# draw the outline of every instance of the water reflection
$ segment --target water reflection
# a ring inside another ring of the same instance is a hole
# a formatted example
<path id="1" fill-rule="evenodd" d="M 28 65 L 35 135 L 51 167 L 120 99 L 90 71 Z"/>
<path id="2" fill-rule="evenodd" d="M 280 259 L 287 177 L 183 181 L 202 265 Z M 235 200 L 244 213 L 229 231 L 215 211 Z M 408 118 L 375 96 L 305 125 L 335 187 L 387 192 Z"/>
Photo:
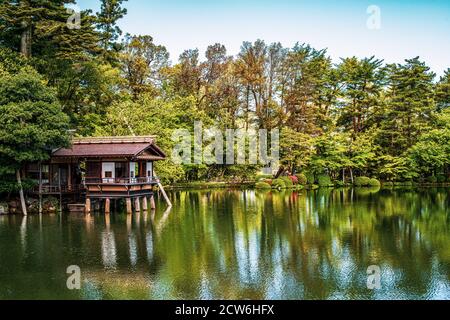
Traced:
<path id="1" fill-rule="evenodd" d="M 170 194 L 174 205 L 171 211 L 163 211 L 164 203 L 157 203 L 158 210 L 139 213 L 84 216 L 0 217 L 0 298 L 157 299 L 161 298 L 224 299 L 245 298 L 260 299 L 423 299 L 450 298 L 450 219 L 449 215 L 450 191 L 446 189 L 366 189 L 342 190 L 321 189 L 309 192 L 287 192 L 281 193 L 229 190 L 207 191 L 181 191 Z M 65 287 L 67 266 L 73 264 L 80 265 L 84 279 L 82 292 L 69 291 Z M 374 264 L 380 266 L 382 271 L 382 289 L 373 291 L 367 289 L 366 268 Z M 38 282 L 35 287 L 30 288 L 31 281 Z"/>

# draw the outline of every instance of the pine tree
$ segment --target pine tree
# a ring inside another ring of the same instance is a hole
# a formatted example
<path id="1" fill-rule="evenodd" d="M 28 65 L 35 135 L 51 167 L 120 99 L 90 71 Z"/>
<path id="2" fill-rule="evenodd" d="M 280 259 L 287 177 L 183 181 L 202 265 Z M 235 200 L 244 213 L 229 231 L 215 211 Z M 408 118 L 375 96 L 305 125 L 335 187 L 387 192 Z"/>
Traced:
<path id="1" fill-rule="evenodd" d="M 421 133 L 428 129 L 434 116 L 435 104 L 433 97 L 433 80 L 435 75 L 425 63 L 420 61 L 418 57 L 411 59 L 407 59 L 404 65 L 397 64 L 389 66 L 389 89 L 387 95 L 387 108 L 385 118 L 381 128 L 382 144 L 390 148 L 391 154 L 398 155 L 414 144 Z"/>
<path id="2" fill-rule="evenodd" d="M 101 8 L 100 12 L 97 12 L 97 24 L 98 28 L 101 32 L 101 40 L 102 46 L 105 51 L 111 50 L 111 49 L 115 50 L 119 49 L 118 46 L 117 41 L 122 34 L 122 30 L 117 26 L 117 21 L 125 16 L 127 12 L 127 9 L 121 7 L 122 3 L 128 0 L 101 0 Z"/>
<path id="3" fill-rule="evenodd" d="M 446 108 L 450 107 L 450 68 L 445 71 L 443 76 L 441 77 L 439 82 L 437 84 L 435 90 L 435 98 L 437 106 L 438 111 L 440 111 Z"/>
<path id="4" fill-rule="evenodd" d="M 0 26 L 0 38 L 5 39 L 4 41 L 7 46 L 22 53 L 26 57 L 43 57 L 47 59 L 57 58 L 62 59 L 69 59 L 78 58 L 86 53 L 98 53 L 98 37 L 94 29 L 95 17 L 92 16 L 90 10 L 80 13 L 80 20 L 76 22 L 75 26 L 69 24 L 74 13 L 65 6 L 76 2 L 72 0 L 5 0 L 0 7 L 0 19 L 3 23 Z"/>

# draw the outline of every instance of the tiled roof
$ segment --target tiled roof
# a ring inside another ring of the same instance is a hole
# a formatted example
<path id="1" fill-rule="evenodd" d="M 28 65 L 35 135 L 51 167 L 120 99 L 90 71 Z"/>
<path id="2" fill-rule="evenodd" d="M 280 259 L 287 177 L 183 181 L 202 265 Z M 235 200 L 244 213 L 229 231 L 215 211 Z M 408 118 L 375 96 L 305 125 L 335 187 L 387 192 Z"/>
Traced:
<path id="1" fill-rule="evenodd" d="M 164 159 L 165 155 L 160 148 L 155 145 L 153 137 L 102 137 L 98 138 L 78 138 L 73 140 L 72 148 L 62 148 L 55 151 L 51 156 L 56 157 L 85 158 L 94 157 L 135 157 L 147 149 L 157 157 Z"/>

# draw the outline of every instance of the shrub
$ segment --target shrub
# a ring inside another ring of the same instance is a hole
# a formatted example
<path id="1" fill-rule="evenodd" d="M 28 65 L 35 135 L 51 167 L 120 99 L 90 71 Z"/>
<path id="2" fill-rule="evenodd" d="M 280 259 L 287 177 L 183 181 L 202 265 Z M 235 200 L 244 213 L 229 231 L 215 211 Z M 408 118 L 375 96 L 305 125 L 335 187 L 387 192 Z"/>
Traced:
<path id="1" fill-rule="evenodd" d="M 322 174 L 318 176 L 318 185 L 322 187 L 327 187 L 335 185 L 333 184 L 329 175 L 325 174 Z"/>
<path id="2" fill-rule="evenodd" d="M 375 186 L 377 187 L 381 185 L 381 184 L 379 180 L 374 178 L 370 178 L 372 179 L 369 179 L 369 186 Z"/>
<path id="3" fill-rule="evenodd" d="M 308 172 L 304 174 L 306 175 L 305 176 L 307 180 L 307 184 L 310 184 L 311 185 L 315 183 L 315 178 L 313 173 L 309 172 Z"/>
<path id="4" fill-rule="evenodd" d="M 437 178 L 437 182 L 439 183 L 443 183 L 446 182 L 446 179 L 445 175 L 439 175 L 435 178 Z"/>
<path id="5" fill-rule="evenodd" d="M 399 186 L 412 186 L 413 184 L 414 183 L 410 180 L 408 181 L 404 181 L 394 182 L 394 185 Z"/>
<path id="6" fill-rule="evenodd" d="M 286 176 L 283 176 L 279 178 L 284 182 L 285 186 L 285 188 L 291 188 L 293 187 L 293 183 L 290 177 Z"/>
<path id="7" fill-rule="evenodd" d="M 436 183 L 437 181 L 437 180 L 436 176 L 432 175 L 434 176 L 427 177 L 427 182 L 432 183 Z"/>
<path id="8" fill-rule="evenodd" d="M 289 176 L 289 177 L 294 185 L 297 185 L 298 183 L 298 178 L 295 176 Z"/>
<path id="9" fill-rule="evenodd" d="M 283 179 L 277 178 L 279 179 L 276 179 L 272 180 L 272 188 L 274 188 L 279 189 L 286 188 L 286 185 Z"/>
<path id="10" fill-rule="evenodd" d="M 272 175 L 268 174 L 258 174 L 257 176 L 256 174 L 255 180 L 257 181 L 261 181 L 267 179 L 272 179 L 273 177 Z"/>
<path id="11" fill-rule="evenodd" d="M 354 185 L 358 187 L 365 186 L 369 186 L 370 184 L 370 178 L 362 176 L 363 177 L 356 177 L 354 180 Z"/>
<path id="12" fill-rule="evenodd" d="M 387 182 L 383 182 L 383 186 L 389 187 L 393 187 L 394 185 L 395 184 L 391 181 L 385 181 Z"/>
<path id="13" fill-rule="evenodd" d="M 344 187 L 345 185 L 343 181 L 341 180 L 338 180 L 334 181 L 334 186 L 339 187 Z"/>
<path id="14" fill-rule="evenodd" d="M 303 185 L 304 185 L 308 184 L 308 180 L 305 174 L 301 173 L 300 174 L 296 174 L 297 180 L 298 180 L 298 184 Z"/>
<path id="15" fill-rule="evenodd" d="M 258 182 L 255 184 L 255 188 L 258 189 L 271 189 L 271 185 L 265 182 Z"/>

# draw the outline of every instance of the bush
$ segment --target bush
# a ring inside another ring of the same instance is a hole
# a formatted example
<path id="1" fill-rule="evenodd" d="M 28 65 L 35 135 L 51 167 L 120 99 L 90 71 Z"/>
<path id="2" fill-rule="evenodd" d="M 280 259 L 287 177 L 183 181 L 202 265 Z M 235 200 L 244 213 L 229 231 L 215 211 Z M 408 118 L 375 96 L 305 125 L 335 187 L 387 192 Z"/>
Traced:
<path id="1" fill-rule="evenodd" d="M 283 179 L 279 178 L 277 179 L 272 180 L 272 188 L 281 189 L 286 188 L 286 185 Z"/>
<path id="2" fill-rule="evenodd" d="M 311 185 L 315 183 L 315 178 L 313 173 L 309 172 L 304 174 L 306 175 L 305 176 L 307 180 L 307 184 Z"/>
<path id="3" fill-rule="evenodd" d="M 380 181 L 378 179 L 372 178 L 370 179 L 369 180 L 369 186 L 372 186 L 377 187 L 381 185 Z"/>
<path id="4" fill-rule="evenodd" d="M 295 176 L 289 176 L 289 177 L 294 185 L 297 185 L 298 183 L 298 178 Z"/>
<path id="5" fill-rule="evenodd" d="M 326 174 L 322 174 L 318 176 L 318 185 L 321 187 L 325 187 L 334 186 L 329 175 Z"/>
<path id="6" fill-rule="evenodd" d="M 296 174 L 297 180 L 298 180 L 298 184 L 303 185 L 304 185 L 308 184 L 308 180 L 305 174 L 301 173 L 300 174 Z"/>
<path id="7" fill-rule="evenodd" d="M 343 181 L 341 180 L 338 180 L 334 181 L 334 186 L 339 187 L 344 187 L 345 185 Z"/>
<path id="8" fill-rule="evenodd" d="M 385 181 L 387 182 L 383 182 L 383 186 L 389 187 L 393 187 L 394 185 L 395 184 L 391 181 Z"/>
<path id="9" fill-rule="evenodd" d="M 271 185 L 266 182 L 258 182 L 255 184 L 255 188 L 258 189 L 271 189 Z"/>
<path id="10" fill-rule="evenodd" d="M 257 176 L 256 174 L 255 180 L 257 181 L 261 181 L 267 179 L 272 179 L 273 177 L 272 175 L 268 174 L 258 174 Z"/>
<path id="11" fill-rule="evenodd" d="M 436 176 L 432 175 L 434 176 L 427 177 L 427 182 L 432 183 L 437 183 L 437 180 Z"/>
<path id="12" fill-rule="evenodd" d="M 370 178 L 362 176 L 363 177 L 356 177 L 354 180 L 354 185 L 358 187 L 365 186 L 369 186 L 370 184 Z"/>
<path id="13" fill-rule="evenodd" d="M 286 176 L 283 176 L 279 178 L 284 182 L 285 186 L 285 188 L 291 188 L 293 187 L 293 183 L 290 177 Z"/>
<path id="14" fill-rule="evenodd" d="M 440 183 L 444 183 L 446 182 L 446 178 L 445 175 L 439 175 L 435 178 L 437 178 L 437 182 Z"/>
<path id="15" fill-rule="evenodd" d="M 408 181 L 404 181 L 394 182 L 394 185 L 399 186 L 413 186 L 413 182 L 410 180 Z"/>

